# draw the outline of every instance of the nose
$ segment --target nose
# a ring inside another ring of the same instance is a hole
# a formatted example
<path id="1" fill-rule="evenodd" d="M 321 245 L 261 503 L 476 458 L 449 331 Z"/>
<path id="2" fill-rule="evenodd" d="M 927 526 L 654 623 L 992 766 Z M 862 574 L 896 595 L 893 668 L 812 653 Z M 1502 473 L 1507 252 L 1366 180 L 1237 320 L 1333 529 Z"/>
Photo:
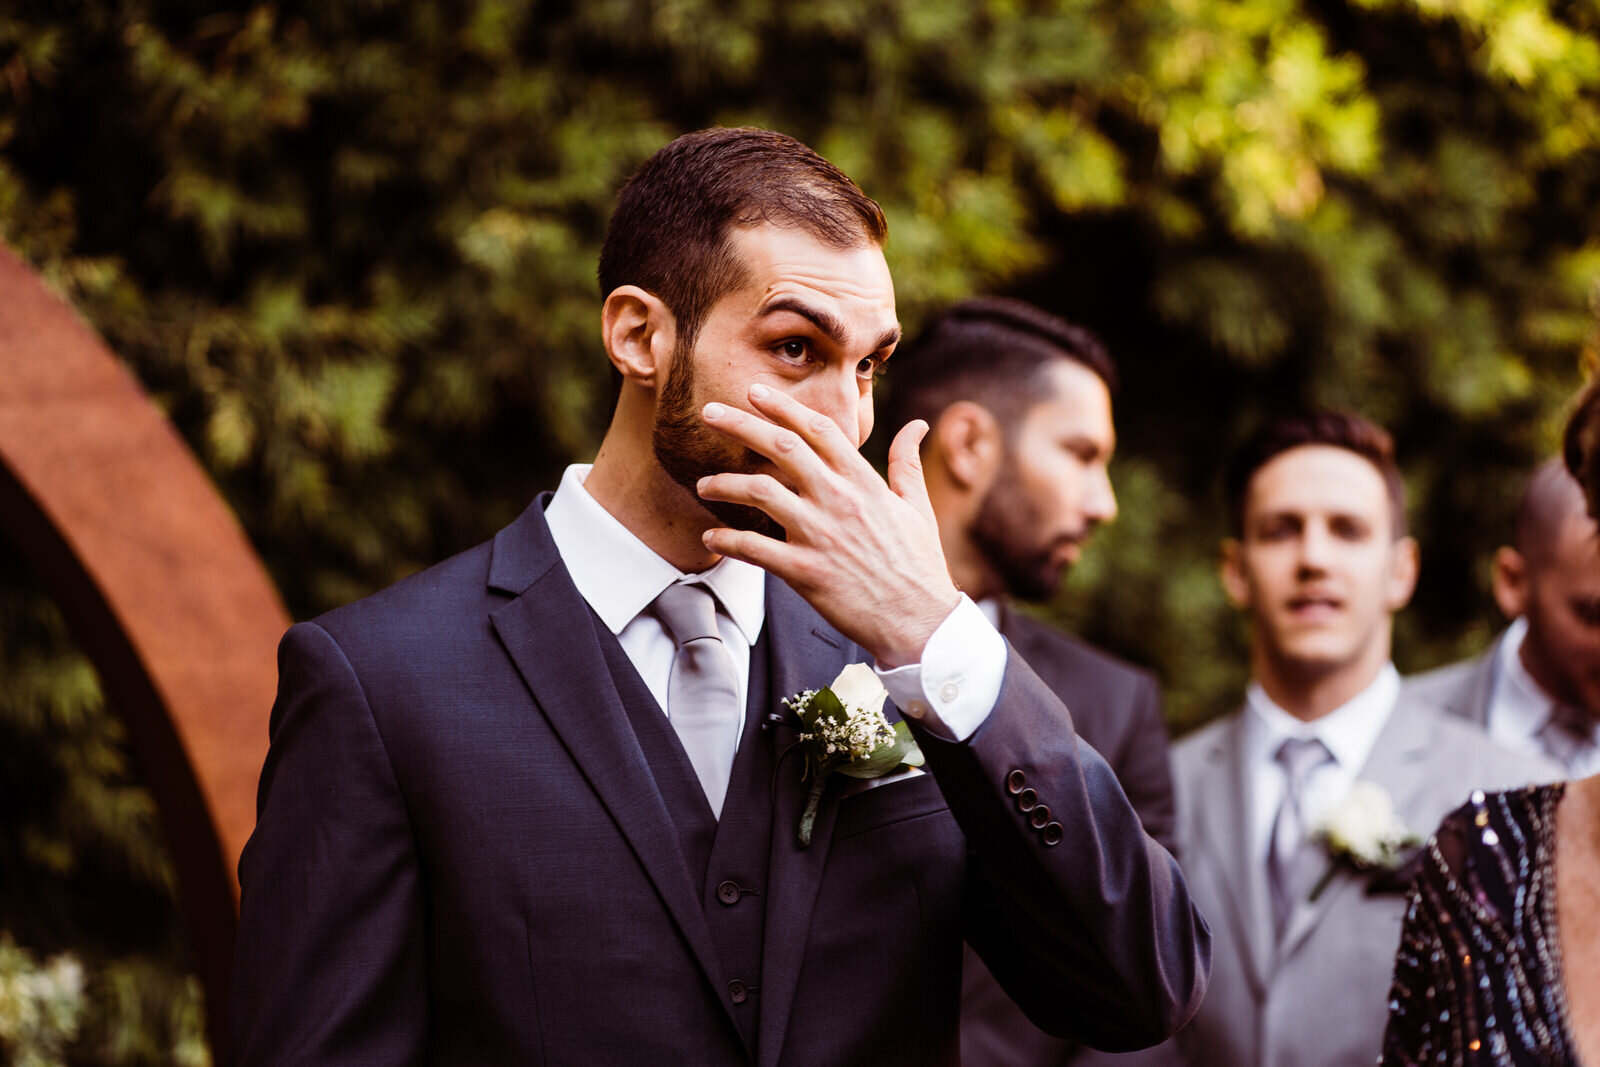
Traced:
<path id="1" fill-rule="evenodd" d="M 859 448 L 872 429 L 872 412 L 870 384 L 856 374 L 853 365 L 841 368 L 829 368 L 826 372 L 812 376 L 801 400 L 806 406 L 830 418 L 841 430 L 854 446 Z"/>
<path id="2" fill-rule="evenodd" d="M 1299 540 L 1299 568 L 1302 573 L 1322 573 L 1327 569 L 1330 544 L 1330 535 L 1324 523 L 1313 521 L 1306 525 Z"/>
<path id="3" fill-rule="evenodd" d="M 1100 466 L 1095 469 L 1086 496 L 1085 507 L 1086 515 L 1091 521 L 1102 524 L 1112 522 L 1118 515 L 1118 505 L 1107 467 Z"/>

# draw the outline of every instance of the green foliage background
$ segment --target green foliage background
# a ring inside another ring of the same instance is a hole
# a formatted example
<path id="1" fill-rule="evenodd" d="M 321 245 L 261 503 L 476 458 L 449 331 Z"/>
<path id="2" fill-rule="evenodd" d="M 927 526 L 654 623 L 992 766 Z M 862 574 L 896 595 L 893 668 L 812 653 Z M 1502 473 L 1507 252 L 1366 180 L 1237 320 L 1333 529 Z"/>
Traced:
<path id="1" fill-rule="evenodd" d="M 745 0 L 329 0 L 248 6 L 165 0 L 13 0 L 0 11 L 0 234 L 74 302 L 164 406 L 238 512 L 297 617 L 350 600 L 489 535 L 598 442 L 609 399 L 592 270 L 614 189 L 639 161 L 678 132 L 714 123 L 772 125 L 815 145 L 883 203 L 892 222 L 889 255 L 908 328 L 938 304 L 978 291 L 1018 294 L 1097 329 L 1122 362 L 1120 517 L 1051 608 L 1060 620 L 1161 673 L 1177 730 L 1201 722 L 1235 702 L 1244 678 L 1244 638 L 1212 575 L 1221 522 L 1215 474 L 1228 448 L 1264 414 L 1294 401 L 1355 405 L 1396 431 L 1426 568 L 1396 648 L 1403 670 L 1475 650 L 1495 627 L 1483 570 L 1526 470 L 1551 449 L 1589 325 L 1588 290 L 1600 270 L 1600 5 L 1593 0 L 822 0 L 786 5 Z M 87 667 L 15 552 L 0 551 L 0 926 L 42 954 L 71 949 L 87 960 L 90 1006 L 71 1063 L 155 1063 L 193 1055 L 196 1009 L 148 803 Z"/>

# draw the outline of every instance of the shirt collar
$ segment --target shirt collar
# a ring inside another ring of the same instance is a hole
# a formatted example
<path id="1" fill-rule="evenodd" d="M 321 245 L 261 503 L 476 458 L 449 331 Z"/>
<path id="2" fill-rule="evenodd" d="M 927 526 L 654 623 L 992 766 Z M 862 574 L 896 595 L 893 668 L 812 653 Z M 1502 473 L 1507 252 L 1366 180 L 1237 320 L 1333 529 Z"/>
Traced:
<path id="1" fill-rule="evenodd" d="M 1282 741 L 1291 737 L 1320 739 L 1341 767 L 1358 770 L 1364 765 L 1399 696 L 1400 676 L 1392 663 L 1386 663 L 1372 682 L 1343 705 L 1309 723 L 1297 718 L 1276 704 L 1257 681 L 1247 688 L 1246 701 L 1255 741 L 1251 746 L 1258 758 L 1271 760 Z"/>
<path id="2" fill-rule="evenodd" d="M 754 645 L 765 619 L 765 572 L 752 564 L 726 557 L 700 574 L 687 575 L 655 553 L 595 500 L 583 485 L 593 465 L 575 464 L 568 467 L 544 514 L 553 540 L 578 591 L 612 633 L 617 635 L 670 584 L 688 579 L 708 585 L 748 643 Z"/>
<path id="3" fill-rule="evenodd" d="M 1501 681 L 1493 696 L 1495 703 L 1493 713 L 1513 728 L 1519 735 L 1534 736 L 1549 722 L 1555 710 L 1556 701 L 1525 668 L 1520 653 L 1528 628 L 1526 617 L 1518 617 L 1509 626 L 1498 650 L 1498 677 Z"/>

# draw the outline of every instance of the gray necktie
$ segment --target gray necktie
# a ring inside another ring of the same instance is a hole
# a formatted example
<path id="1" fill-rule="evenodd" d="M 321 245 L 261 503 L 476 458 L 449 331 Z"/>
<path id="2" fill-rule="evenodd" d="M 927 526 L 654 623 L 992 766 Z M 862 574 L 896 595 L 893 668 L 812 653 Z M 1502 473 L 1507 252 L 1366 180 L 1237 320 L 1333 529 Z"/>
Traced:
<path id="1" fill-rule="evenodd" d="M 1542 747 L 1574 777 L 1587 775 L 1586 763 L 1593 746 L 1592 738 L 1593 720 L 1583 709 L 1560 703 L 1553 705 L 1549 719 L 1537 733 Z"/>
<path id="2" fill-rule="evenodd" d="M 1269 885 L 1271 890 L 1275 937 L 1281 941 L 1296 902 L 1308 893 L 1326 861 L 1321 849 L 1308 840 L 1304 809 L 1305 790 L 1313 772 L 1333 758 L 1325 745 L 1319 738 L 1287 738 L 1273 756 L 1283 770 L 1285 778 L 1284 793 L 1272 830 L 1268 864 Z"/>
<path id="3" fill-rule="evenodd" d="M 698 777 L 715 816 L 720 818 L 743 717 L 736 666 L 717 629 L 715 597 L 704 585 L 670 584 L 650 606 L 677 646 L 668 686 L 667 714 Z"/>

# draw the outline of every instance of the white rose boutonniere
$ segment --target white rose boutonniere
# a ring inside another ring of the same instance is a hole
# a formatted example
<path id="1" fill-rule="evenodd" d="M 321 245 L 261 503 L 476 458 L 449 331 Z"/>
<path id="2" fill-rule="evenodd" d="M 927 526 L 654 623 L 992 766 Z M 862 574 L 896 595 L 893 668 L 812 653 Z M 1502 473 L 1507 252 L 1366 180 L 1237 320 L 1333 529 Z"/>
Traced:
<path id="1" fill-rule="evenodd" d="M 1422 840 L 1405 826 L 1395 811 L 1388 791 L 1378 784 L 1368 781 L 1356 781 L 1341 803 L 1326 815 L 1313 830 L 1313 837 L 1324 841 L 1332 862 L 1312 891 L 1310 899 L 1316 900 L 1341 865 L 1360 871 L 1393 871 L 1403 863 L 1406 851 L 1420 844 Z"/>
<path id="2" fill-rule="evenodd" d="M 834 772 L 861 779 L 877 778 L 923 764 L 924 757 L 904 722 L 889 723 L 881 710 L 888 694 L 871 668 L 861 662 L 847 666 L 830 686 L 789 697 L 782 702 L 798 715 L 804 730 L 798 737 L 805 759 L 803 779 L 812 782 L 798 831 L 799 846 L 808 847 L 816 814 L 827 778 Z"/>

